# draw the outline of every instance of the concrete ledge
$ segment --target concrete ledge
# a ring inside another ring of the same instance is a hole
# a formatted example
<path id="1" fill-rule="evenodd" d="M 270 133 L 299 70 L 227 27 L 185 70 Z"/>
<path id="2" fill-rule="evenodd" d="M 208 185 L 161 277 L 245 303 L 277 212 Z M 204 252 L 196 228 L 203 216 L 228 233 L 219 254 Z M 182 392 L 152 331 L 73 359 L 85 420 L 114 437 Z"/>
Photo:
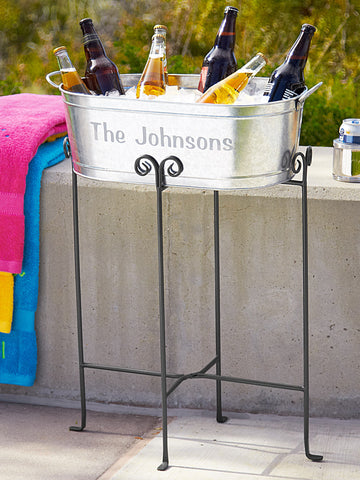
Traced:
<path id="1" fill-rule="evenodd" d="M 263 189 L 220 192 L 220 206 L 223 374 L 253 379 L 302 384 L 302 312 L 301 189 L 289 184 Z M 85 360 L 110 365 L 159 370 L 156 213 L 155 187 L 100 182 L 79 178 L 81 254 L 84 324 Z M 359 417 L 360 322 L 359 269 L 360 234 L 359 185 L 339 182 L 332 179 L 332 148 L 314 148 L 313 163 L 309 170 L 308 190 L 309 208 L 310 329 L 311 338 L 311 414 L 319 416 L 342 417 Z M 192 372 L 202 367 L 214 357 L 213 242 L 213 196 L 211 191 L 172 188 L 164 191 L 165 253 L 168 372 Z M 71 170 L 68 160 L 45 171 L 41 197 L 41 252 L 39 304 L 36 319 L 39 350 L 39 364 L 36 384 L 30 388 L 0 385 L 0 395 L 14 395 L 43 398 L 59 402 L 79 399 L 73 253 Z M 156 378 L 107 372 L 86 371 L 87 396 L 90 401 L 158 408 L 160 404 L 160 380 Z M 235 411 L 292 414 L 302 414 L 302 393 L 223 383 L 224 409 Z M 215 404 L 215 384 L 208 380 L 188 380 L 169 397 L 169 407 L 212 409 Z"/>

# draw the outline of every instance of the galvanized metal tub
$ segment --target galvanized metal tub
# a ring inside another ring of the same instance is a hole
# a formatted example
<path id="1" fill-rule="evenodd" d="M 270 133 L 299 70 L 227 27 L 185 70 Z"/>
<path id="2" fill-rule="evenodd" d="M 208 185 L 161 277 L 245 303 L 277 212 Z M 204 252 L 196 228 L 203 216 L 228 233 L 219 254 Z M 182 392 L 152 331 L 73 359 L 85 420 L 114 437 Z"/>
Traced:
<path id="1" fill-rule="evenodd" d="M 91 96 L 72 93 L 59 88 L 66 106 L 67 125 L 74 171 L 78 174 L 93 179 L 127 183 L 154 184 L 154 172 L 142 177 L 137 174 L 134 167 L 136 159 L 146 154 L 155 158 L 159 163 L 168 156 L 177 156 L 181 161 L 185 170 L 177 177 L 166 176 L 166 184 L 170 186 L 195 187 L 206 189 L 231 189 L 264 187 L 284 182 L 293 177 L 291 160 L 298 147 L 305 98 L 318 88 L 320 84 L 290 100 L 256 105 L 217 105 L 134 99 L 123 96 L 117 97 Z M 198 75 L 170 75 L 171 82 L 185 88 L 197 89 Z M 125 88 L 136 86 L 140 75 L 122 75 L 122 80 Z M 252 80 L 258 86 L 267 82 L 267 78 L 258 77 Z M 56 72 L 52 72 L 47 80 Z"/>

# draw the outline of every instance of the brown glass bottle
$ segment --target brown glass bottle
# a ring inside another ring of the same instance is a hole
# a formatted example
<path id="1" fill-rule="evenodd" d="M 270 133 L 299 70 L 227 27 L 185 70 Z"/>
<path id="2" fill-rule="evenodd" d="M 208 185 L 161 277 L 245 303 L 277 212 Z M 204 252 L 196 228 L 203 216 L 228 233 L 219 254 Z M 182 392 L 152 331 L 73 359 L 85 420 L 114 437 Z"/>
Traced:
<path id="1" fill-rule="evenodd" d="M 117 94 L 122 95 L 125 93 L 123 88 L 118 70 L 116 66 L 107 56 L 102 43 L 96 31 L 90 18 L 86 18 L 80 21 L 80 25 L 83 33 L 83 40 L 84 50 L 87 62 L 85 73 L 85 81 L 90 91 L 95 93 L 104 95 Z"/>
<path id="2" fill-rule="evenodd" d="M 213 48 L 210 50 L 204 58 L 198 88 L 199 91 L 204 92 L 210 87 L 229 75 L 236 71 L 237 67 L 236 59 L 234 54 L 235 38 L 235 27 L 238 9 L 234 7 L 229 6 L 225 8 L 224 17 L 218 31 Z"/>
<path id="3" fill-rule="evenodd" d="M 316 28 L 309 24 L 304 24 L 297 39 L 291 48 L 283 64 L 278 67 L 271 75 L 268 83 L 265 89 L 264 95 L 269 97 L 269 102 L 291 98 L 300 94 L 305 88 L 304 70 L 307 60 L 311 41 Z"/>
<path id="4" fill-rule="evenodd" d="M 76 93 L 90 94 L 89 90 L 82 80 L 80 76 L 73 65 L 70 59 L 67 51 L 65 46 L 61 46 L 54 49 L 53 52 L 57 58 L 61 74 L 63 85 L 64 90 L 67 90 Z"/>

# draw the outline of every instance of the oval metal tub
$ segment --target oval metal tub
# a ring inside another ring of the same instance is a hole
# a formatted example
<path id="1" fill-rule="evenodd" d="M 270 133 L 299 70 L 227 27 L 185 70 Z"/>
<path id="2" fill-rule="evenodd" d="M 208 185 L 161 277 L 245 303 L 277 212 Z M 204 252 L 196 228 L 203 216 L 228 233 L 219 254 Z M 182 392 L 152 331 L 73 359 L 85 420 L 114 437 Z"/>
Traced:
<path id="1" fill-rule="evenodd" d="M 206 189 L 231 189 L 264 187 L 284 182 L 292 178 L 291 159 L 298 149 L 303 109 L 305 98 L 318 88 L 319 84 L 291 100 L 254 105 L 218 105 L 149 100 L 139 100 L 123 96 L 117 97 L 91 96 L 72 93 L 59 88 L 66 106 L 67 124 L 74 170 L 77 174 L 93 179 L 127 183 L 154 184 L 154 177 L 152 173 L 141 178 L 135 171 L 134 166 L 136 159 L 146 154 L 155 158 L 159 163 L 169 156 L 177 156 L 185 168 L 179 177 L 166 176 L 166 184 L 170 186 L 195 187 Z M 198 75 L 169 75 L 171 82 L 185 88 L 197 89 Z M 136 86 L 140 75 L 122 75 L 122 80 L 125 88 Z M 269 79 L 258 77 L 252 80 L 254 88 L 262 85 Z"/>

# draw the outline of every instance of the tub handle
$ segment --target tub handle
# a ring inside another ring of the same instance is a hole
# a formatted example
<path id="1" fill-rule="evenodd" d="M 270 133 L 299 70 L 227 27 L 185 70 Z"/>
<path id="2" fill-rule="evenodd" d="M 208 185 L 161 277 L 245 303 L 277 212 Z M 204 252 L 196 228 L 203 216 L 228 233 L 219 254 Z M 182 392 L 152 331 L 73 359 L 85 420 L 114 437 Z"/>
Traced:
<path id="1" fill-rule="evenodd" d="M 57 84 L 51 80 L 51 76 L 52 77 L 56 75 L 61 75 L 61 72 L 59 71 L 55 71 L 46 75 L 46 79 L 49 84 L 58 89 L 60 89 L 61 84 Z"/>
<path id="2" fill-rule="evenodd" d="M 316 91 L 323 83 L 324 82 L 320 82 L 308 90 L 306 90 L 301 94 L 300 95 L 297 100 L 297 106 L 302 105 L 308 97 Z"/>

